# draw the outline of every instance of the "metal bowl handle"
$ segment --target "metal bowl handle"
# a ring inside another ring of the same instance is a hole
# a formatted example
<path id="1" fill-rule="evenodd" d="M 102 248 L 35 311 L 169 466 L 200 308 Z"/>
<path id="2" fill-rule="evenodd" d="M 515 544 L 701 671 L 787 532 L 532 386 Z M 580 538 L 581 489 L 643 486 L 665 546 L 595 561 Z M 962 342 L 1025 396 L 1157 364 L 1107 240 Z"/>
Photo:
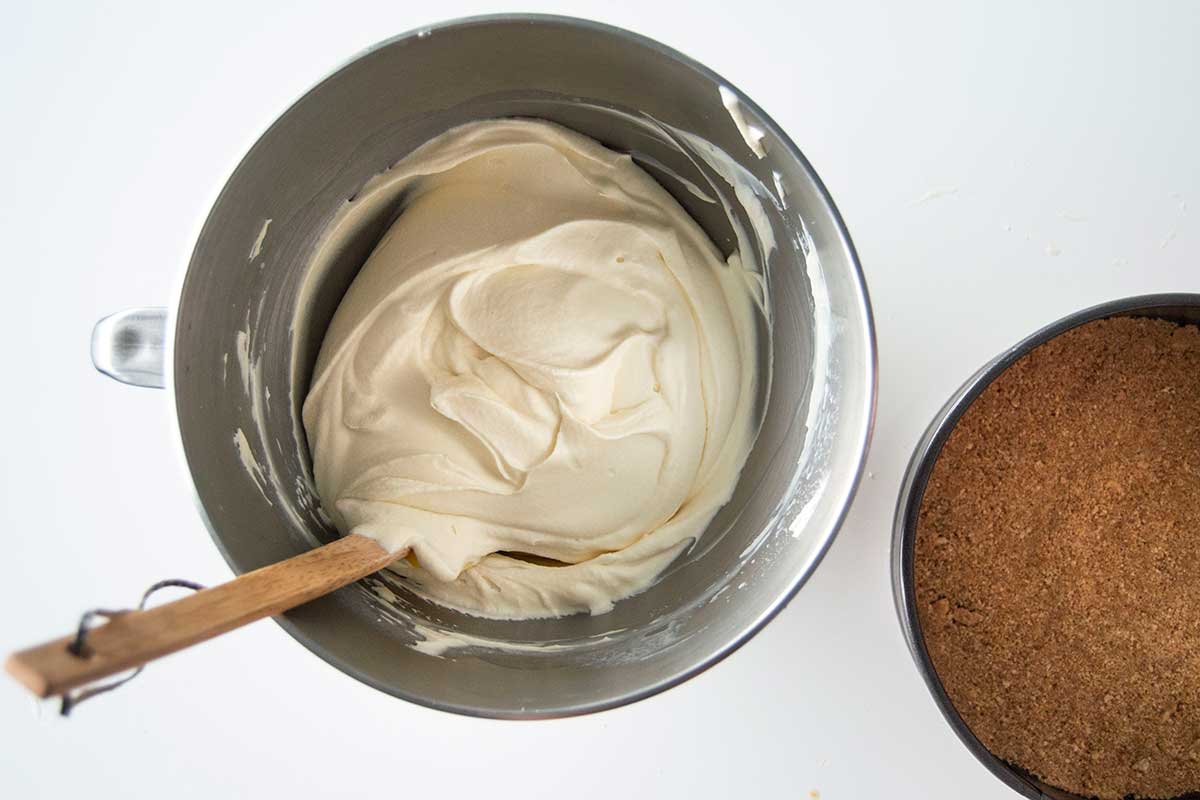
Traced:
<path id="1" fill-rule="evenodd" d="M 164 368 L 167 309 L 160 306 L 128 309 L 105 317 L 94 326 L 91 342 L 91 358 L 96 370 L 123 383 L 142 387 L 165 388 Z"/>

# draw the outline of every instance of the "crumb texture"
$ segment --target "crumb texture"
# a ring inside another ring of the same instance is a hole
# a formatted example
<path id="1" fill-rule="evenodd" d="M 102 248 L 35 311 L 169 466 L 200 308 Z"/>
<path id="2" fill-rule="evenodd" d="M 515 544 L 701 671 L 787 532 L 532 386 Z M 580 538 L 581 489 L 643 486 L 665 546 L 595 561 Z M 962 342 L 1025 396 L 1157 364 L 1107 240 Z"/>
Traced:
<path id="1" fill-rule="evenodd" d="M 932 662 L 953 704 L 979 740 L 998 757 L 1025 768 L 1049 784 L 1086 796 L 1168 798 L 1200 790 L 1200 330 L 1159 320 L 1118 318 L 1087 323 L 1035 349 L 999 377 L 966 412 L 937 459 L 920 511 L 914 560 L 917 612 Z"/>

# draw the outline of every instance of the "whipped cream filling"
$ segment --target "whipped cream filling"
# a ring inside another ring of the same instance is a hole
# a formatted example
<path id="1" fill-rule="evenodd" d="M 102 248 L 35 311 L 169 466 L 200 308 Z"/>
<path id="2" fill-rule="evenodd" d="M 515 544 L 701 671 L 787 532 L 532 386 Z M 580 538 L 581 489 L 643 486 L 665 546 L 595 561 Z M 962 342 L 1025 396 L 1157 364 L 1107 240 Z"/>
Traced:
<path id="1" fill-rule="evenodd" d="M 733 490 L 755 435 L 756 303 L 737 253 L 726 260 L 680 205 L 630 158 L 560 126 L 533 120 L 494 120 L 467 124 L 435 138 L 398 163 L 379 180 L 402 202 L 401 212 L 352 283 L 326 332 L 303 413 L 320 501 L 340 530 L 368 536 L 409 555 L 393 567 L 419 593 L 440 604 L 484 617 L 516 619 L 606 612 L 615 601 L 645 589 L 702 531 Z"/>

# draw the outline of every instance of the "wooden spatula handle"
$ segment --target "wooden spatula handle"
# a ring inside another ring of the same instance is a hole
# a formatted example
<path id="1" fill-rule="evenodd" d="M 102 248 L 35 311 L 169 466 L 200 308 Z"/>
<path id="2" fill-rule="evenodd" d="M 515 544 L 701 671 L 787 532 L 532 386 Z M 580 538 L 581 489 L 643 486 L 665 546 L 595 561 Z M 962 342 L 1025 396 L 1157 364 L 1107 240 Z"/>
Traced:
<path id="1" fill-rule="evenodd" d="M 84 656 L 75 655 L 68 648 L 75 636 L 69 636 L 11 654 L 5 665 L 8 672 L 37 695 L 48 698 L 132 668 L 265 617 L 275 615 L 323 595 L 386 567 L 403 553 L 391 553 L 369 538 L 351 535 L 282 562 L 249 572 L 231 581 L 151 609 L 123 614 L 88 632 Z"/>

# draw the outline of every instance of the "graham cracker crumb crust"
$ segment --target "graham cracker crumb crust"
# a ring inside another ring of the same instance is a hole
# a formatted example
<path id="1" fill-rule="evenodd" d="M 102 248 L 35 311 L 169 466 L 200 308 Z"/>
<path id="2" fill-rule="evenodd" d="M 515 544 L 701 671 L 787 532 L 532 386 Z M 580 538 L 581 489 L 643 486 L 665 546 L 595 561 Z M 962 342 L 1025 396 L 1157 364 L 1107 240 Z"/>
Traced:
<path id="1" fill-rule="evenodd" d="M 1166 798 L 1200 790 L 1200 329 L 1145 318 L 1116 318 L 1084 324 L 1034 349 L 997 378 L 965 412 L 938 457 L 920 509 L 914 556 L 915 595 L 920 625 L 934 667 L 952 703 L 977 738 L 996 756 L 1028 770 L 1049 784 L 1086 796 Z"/>

